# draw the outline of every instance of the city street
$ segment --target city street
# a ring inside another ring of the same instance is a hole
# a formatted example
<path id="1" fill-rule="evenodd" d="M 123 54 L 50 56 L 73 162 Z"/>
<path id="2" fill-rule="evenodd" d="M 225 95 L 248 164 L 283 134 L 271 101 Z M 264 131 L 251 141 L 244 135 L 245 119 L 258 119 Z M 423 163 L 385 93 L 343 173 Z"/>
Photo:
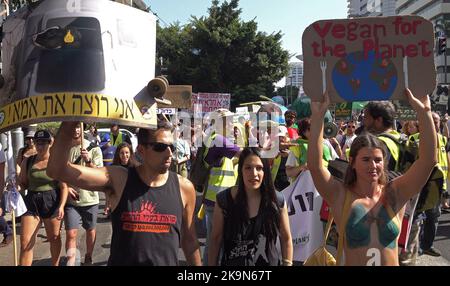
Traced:
<path id="1" fill-rule="evenodd" d="M 419 256 L 418 263 L 419 266 L 450 266 L 450 213 L 444 212 L 440 219 L 437 237 L 434 246 L 442 252 L 443 257 L 433 257 L 426 255 Z M 100 194 L 100 210 L 97 227 L 97 240 L 93 257 L 93 266 L 106 266 L 109 255 L 109 251 L 111 239 L 111 225 L 110 220 L 106 219 L 102 212 L 104 201 L 104 196 Z M 41 227 L 36 240 L 33 266 L 50 266 L 50 251 L 48 242 L 46 242 L 45 229 Z M 12 243 L 6 247 L 0 249 L 0 266 L 14 266 L 13 249 Z M 80 230 L 79 235 L 80 259 L 77 259 L 77 266 L 84 261 L 85 245 L 85 239 L 84 230 Z M 197 230 L 199 239 L 201 246 L 201 250 L 203 251 L 205 240 L 205 229 L 202 222 L 197 221 Z M 180 248 L 179 254 L 181 265 L 185 265 L 184 256 Z M 63 230 L 62 234 L 63 248 L 64 249 L 65 233 Z M 18 249 L 20 246 L 20 236 L 18 236 L 17 241 Z M 64 259 L 61 259 L 61 265 L 65 265 Z M 198 194 L 198 202 L 202 196 Z M 18 227 L 18 234 L 20 230 Z M 62 254 L 66 252 L 63 250 Z"/>

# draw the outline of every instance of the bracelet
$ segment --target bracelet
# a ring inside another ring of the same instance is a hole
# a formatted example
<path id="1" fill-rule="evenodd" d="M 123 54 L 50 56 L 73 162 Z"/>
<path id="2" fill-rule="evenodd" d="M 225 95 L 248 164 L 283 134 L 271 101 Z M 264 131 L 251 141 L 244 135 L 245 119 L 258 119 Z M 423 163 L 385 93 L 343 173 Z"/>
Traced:
<path id="1" fill-rule="evenodd" d="M 292 266 L 293 265 L 292 261 L 287 259 L 283 259 L 282 261 L 282 265 L 285 266 Z"/>

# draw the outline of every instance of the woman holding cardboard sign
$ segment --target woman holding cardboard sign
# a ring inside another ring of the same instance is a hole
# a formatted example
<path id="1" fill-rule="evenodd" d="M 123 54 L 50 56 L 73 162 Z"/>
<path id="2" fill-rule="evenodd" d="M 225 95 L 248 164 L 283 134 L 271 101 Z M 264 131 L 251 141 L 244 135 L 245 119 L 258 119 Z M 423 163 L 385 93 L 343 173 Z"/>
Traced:
<path id="1" fill-rule="evenodd" d="M 361 135 L 353 142 L 350 153 L 350 161 L 344 181 L 340 182 L 329 173 L 322 163 L 322 147 L 323 118 L 329 104 L 328 93 L 325 93 L 323 102 L 312 102 L 311 133 L 308 154 L 308 165 L 316 187 L 322 196 L 329 204 L 339 230 L 340 242 L 345 254 L 345 265 L 390 266 L 399 265 L 398 256 L 398 239 L 401 229 L 401 223 L 407 201 L 421 190 L 436 162 L 436 137 L 431 114 L 430 101 L 428 95 L 420 100 L 413 96 L 408 88 L 405 95 L 416 112 L 424 139 L 419 146 L 419 158 L 406 173 L 392 181 L 388 182 L 384 163 L 386 152 L 381 142 L 375 137 L 369 134 Z"/>

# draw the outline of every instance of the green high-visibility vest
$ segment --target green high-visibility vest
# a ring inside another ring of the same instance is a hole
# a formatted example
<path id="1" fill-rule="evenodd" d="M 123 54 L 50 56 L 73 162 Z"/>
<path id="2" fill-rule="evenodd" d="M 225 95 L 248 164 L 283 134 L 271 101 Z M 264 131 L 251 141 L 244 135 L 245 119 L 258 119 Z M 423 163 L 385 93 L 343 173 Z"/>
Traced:
<path id="1" fill-rule="evenodd" d="M 273 182 L 275 182 L 275 180 L 277 176 L 281 163 L 281 156 L 277 156 L 274 160 L 271 170 L 271 173 Z"/>
<path id="2" fill-rule="evenodd" d="M 121 132 L 119 130 L 119 133 L 115 141 L 114 142 L 114 137 L 112 133 L 110 133 L 110 140 L 112 145 L 116 147 L 118 147 L 118 145 L 120 145 L 123 141 L 123 136 Z"/>

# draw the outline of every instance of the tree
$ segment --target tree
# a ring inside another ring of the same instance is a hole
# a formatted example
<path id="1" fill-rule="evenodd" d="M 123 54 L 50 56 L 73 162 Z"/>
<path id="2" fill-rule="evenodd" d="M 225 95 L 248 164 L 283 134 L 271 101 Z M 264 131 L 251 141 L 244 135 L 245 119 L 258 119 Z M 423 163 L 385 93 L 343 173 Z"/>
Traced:
<path id="1" fill-rule="evenodd" d="M 240 19 L 241 9 L 238 8 L 239 0 L 226 1 L 220 5 L 218 0 L 213 0 L 207 17 L 196 18 L 192 17 L 190 22 L 182 28 L 178 22 L 166 28 L 158 27 L 157 40 L 157 58 L 164 58 L 164 65 L 167 70 L 168 79 L 171 84 L 192 84 L 194 92 L 219 92 L 232 94 L 232 105 L 236 107 L 239 103 L 259 100 L 260 95 L 270 96 L 274 90 L 273 83 L 278 81 L 287 74 L 289 53 L 281 47 L 282 32 L 273 33 L 269 35 L 257 31 L 257 23 L 255 19 L 245 22 Z"/>

